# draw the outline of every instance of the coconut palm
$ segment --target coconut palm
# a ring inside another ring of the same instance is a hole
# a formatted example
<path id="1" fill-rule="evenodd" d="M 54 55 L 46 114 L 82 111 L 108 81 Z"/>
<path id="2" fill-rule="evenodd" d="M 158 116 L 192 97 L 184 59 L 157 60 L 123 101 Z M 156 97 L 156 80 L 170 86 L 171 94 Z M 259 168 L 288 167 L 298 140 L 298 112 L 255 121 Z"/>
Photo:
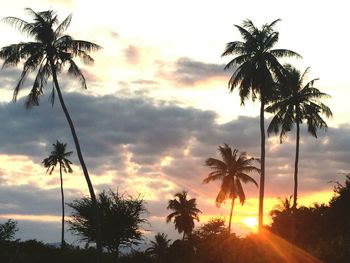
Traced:
<path id="1" fill-rule="evenodd" d="M 285 67 L 286 70 L 284 76 L 277 84 L 279 94 L 271 105 L 266 108 L 266 111 L 275 114 L 270 123 L 268 129 L 268 134 L 274 133 L 276 134 L 280 133 L 280 140 L 281 144 L 287 133 L 296 125 L 296 147 L 294 173 L 294 186 L 293 203 L 292 207 L 295 209 L 297 205 L 298 181 L 299 146 L 300 136 L 300 125 L 306 120 L 308 131 L 311 135 L 317 138 L 317 129 L 327 129 L 327 125 L 321 116 L 323 114 L 327 117 L 331 117 L 332 113 L 329 107 L 322 103 L 320 99 L 329 97 L 329 95 L 320 91 L 314 87 L 314 83 L 318 79 L 314 79 L 304 84 L 309 68 L 307 68 L 301 75 L 301 72 L 292 66 L 288 64 Z"/>
<path id="2" fill-rule="evenodd" d="M 44 167 L 48 168 L 47 169 L 46 173 L 47 172 L 51 175 L 55 168 L 58 163 L 59 167 L 60 177 L 61 193 L 62 215 L 62 224 L 61 243 L 61 247 L 63 250 L 65 244 L 64 237 L 64 219 L 65 215 L 64 202 L 63 180 L 62 173 L 63 170 L 66 173 L 72 173 L 73 171 L 71 167 L 72 162 L 68 159 L 67 158 L 73 153 L 72 151 L 66 152 L 66 148 L 67 144 L 62 143 L 57 140 L 56 144 L 52 144 L 54 149 L 49 156 L 43 160 Z"/>
<path id="3" fill-rule="evenodd" d="M 95 195 L 88 171 L 84 161 L 79 142 L 74 125 L 64 101 L 59 84 L 57 75 L 67 68 L 68 73 L 76 77 L 80 80 L 82 87 L 86 89 L 86 83 L 85 78 L 80 69 L 73 59 L 77 57 L 81 58 L 84 63 L 91 63 L 95 60 L 88 53 L 100 49 L 99 45 L 83 40 L 75 40 L 71 36 L 64 34 L 71 21 L 72 17 L 71 14 L 60 23 L 55 12 L 51 10 L 40 12 L 36 12 L 29 8 L 25 9 L 32 18 L 32 22 L 28 22 L 20 18 L 14 17 L 7 17 L 2 20 L 12 25 L 22 33 L 33 39 L 33 41 L 27 42 L 23 42 L 3 47 L 0 51 L 0 58 L 4 60 L 3 67 L 9 67 L 16 66 L 23 61 L 23 69 L 19 80 L 14 90 L 13 99 L 15 102 L 20 90 L 23 85 L 25 80 L 30 73 L 35 73 L 34 81 L 26 101 L 26 105 L 28 108 L 39 105 L 39 99 L 43 95 L 45 86 L 51 77 L 54 84 L 51 94 L 51 102 L 54 103 L 56 93 L 70 128 L 73 138 L 80 163 L 87 183 L 91 198 L 96 210 L 97 225 L 97 246 L 100 256 L 102 252 L 101 248 L 100 227 Z"/>
<path id="4" fill-rule="evenodd" d="M 187 200 L 187 192 L 183 191 L 175 194 L 175 199 L 169 200 L 168 204 L 167 209 L 174 211 L 167 216 L 166 220 L 167 224 L 173 220 L 175 225 L 175 229 L 177 229 L 179 233 L 183 233 L 183 240 L 190 235 L 194 227 L 194 220 L 199 221 L 199 214 L 201 211 L 197 208 L 196 199 L 194 198 Z"/>
<path id="5" fill-rule="evenodd" d="M 265 174 L 265 138 L 264 115 L 265 105 L 273 92 L 273 88 L 274 78 L 281 77 L 283 70 L 283 66 L 279 63 L 278 58 L 287 57 L 301 57 L 296 53 L 286 49 L 273 49 L 279 38 L 279 33 L 273 29 L 279 19 L 278 19 L 269 24 L 264 24 L 260 29 L 255 26 L 251 20 L 244 20 L 242 26 L 234 25 L 239 31 L 242 37 L 243 41 L 235 41 L 227 43 L 225 50 L 221 56 L 236 55 L 225 67 L 225 69 L 235 69 L 228 83 L 229 90 L 232 92 L 236 87 L 239 89 L 239 94 L 242 106 L 250 96 L 253 101 L 259 96 L 260 102 L 260 123 L 261 145 L 261 171 L 259 195 L 259 230 L 263 225 L 263 206 L 264 196 Z"/>
<path id="6" fill-rule="evenodd" d="M 151 246 L 148 248 L 147 248 L 145 252 L 153 257 L 157 263 L 164 262 L 165 262 L 169 259 L 167 257 L 169 246 L 170 241 L 171 241 L 166 234 L 162 233 L 157 233 L 154 238 L 154 241 L 151 241 Z"/>
<path id="7" fill-rule="evenodd" d="M 230 146 L 224 144 L 223 146 L 219 146 L 218 150 L 223 160 L 212 158 L 208 158 L 204 164 L 212 169 L 212 170 L 209 174 L 203 181 L 204 183 L 208 183 L 212 181 L 221 180 L 221 187 L 216 199 L 216 204 L 218 207 L 227 199 L 231 199 L 231 205 L 228 229 L 229 234 L 230 233 L 231 227 L 232 214 L 236 197 L 238 198 L 242 206 L 244 204 L 246 197 L 243 188 L 242 183 L 253 183 L 258 187 L 257 182 L 247 174 L 254 171 L 260 173 L 260 169 L 252 165 L 256 158 L 248 158 L 245 152 L 239 154 L 237 149 L 232 150 Z"/>

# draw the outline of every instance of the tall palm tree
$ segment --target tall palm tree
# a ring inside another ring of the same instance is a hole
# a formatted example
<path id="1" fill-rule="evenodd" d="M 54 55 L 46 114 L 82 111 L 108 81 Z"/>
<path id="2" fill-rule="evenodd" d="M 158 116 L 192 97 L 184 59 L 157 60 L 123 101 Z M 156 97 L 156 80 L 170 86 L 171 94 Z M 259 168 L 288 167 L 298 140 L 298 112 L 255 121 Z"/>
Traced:
<path id="1" fill-rule="evenodd" d="M 3 47 L 0 51 L 0 58 L 4 60 L 3 67 L 7 67 L 16 66 L 23 61 L 23 69 L 19 81 L 14 90 L 13 99 L 15 101 L 26 78 L 29 74 L 36 71 L 36 76 L 32 87 L 26 101 L 26 107 L 39 106 L 39 98 L 44 92 L 44 87 L 51 76 L 54 84 L 51 95 L 51 100 L 53 104 L 56 92 L 71 131 L 80 163 L 87 183 L 91 198 L 96 210 L 97 225 L 97 236 L 98 262 L 102 252 L 101 241 L 101 234 L 96 198 L 86 165 L 84 161 L 79 142 L 74 125 L 64 101 L 58 81 L 57 75 L 63 71 L 67 65 L 68 73 L 78 78 L 81 83 L 83 88 L 87 88 L 85 78 L 80 69 L 73 59 L 77 57 L 81 58 L 84 63 L 91 63 L 95 60 L 88 53 L 100 49 L 99 45 L 83 40 L 75 40 L 71 36 L 64 34 L 72 19 L 71 14 L 60 23 L 55 12 L 51 10 L 40 12 L 36 12 L 29 8 L 25 9 L 32 18 L 33 22 L 28 22 L 22 19 L 15 17 L 7 17 L 2 20 L 13 26 L 21 32 L 34 40 L 30 42 L 23 42 Z"/>
<path id="2" fill-rule="evenodd" d="M 67 144 L 61 143 L 57 139 L 56 144 L 52 144 L 54 149 L 49 156 L 43 160 L 44 167 L 48 168 L 47 169 L 46 173 L 47 172 L 51 175 L 55 168 L 57 164 L 59 165 L 60 179 L 61 190 L 62 212 L 62 224 L 61 243 L 61 247 L 63 250 L 65 244 L 64 237 L 64 219 L 65 215 L 64 202 L 63 180 L 62 173 L 63 170 L 66 173 L 72 173 L 73 171 L 71 167 L 72 162 L 67 158 L 73 153 L 72 151 L 66 152 L 66 148 Z"/>
<path id="3" fill-rule="evenodd" d="M 242 26 L 234 25 L 239 31 L 242 37 L 243 41 L 235 41 L 227 43 L 225 50 L 221 56 L 236 55 L 224 68 L 229 69 L 234 68 L 234 71 L 228 83 L 229 90 L 232 92 L 237 86 L 241 100 L 241 105 L 244 105 L 245 101 L 251 96 L 253 102 L 259 95 L 260 103 L 260 122 L 261 144 L 261 171 L 259 195 L 259 230 L 263 225 L 263 207 L 265 179 L 265 138 L 264 115 L 265 105 L 273 92 L 274 77 L 278 78 L 282 75 L 283 69 L 282 65 L 278 62 L 278 58 L 287 57 L 301 57 L 296 53 L 286 49 L 273 49 L 279 38 L 279 33 L 273 29 L 279 19 L 278 19 L 269 24 L 264 24 L 260 29 L 255 26 L 251 20 L 244 20 Z"/>
<path id="4" fill-rule="evenodd" d="M 167 216 L 166 220 L 167 224 L 173 220 L 175 225 L 175 229 L 177 229 L 179 233 L 183 233 L 183 240 L 190 235 L 194 227 L 194 220 L 199 221 L 199 214 L 201 211 L 197 208 L 196 199 L 194 198 L 187 200 L 187 192 L 183 191 L 175 194 L 175 199 L 169 200 L 167 208 L 173 211 L 172 213 Z"/>
<path id="5" fill-rule="evenodd" d="M 232 200 L 231 203 L 228 231 L 230 234 L 231 228 L 232 213 L 234 207 L 235 199 L 238 197 L 242 206 L 244 204 L 246 197 L 241 183 L 253 183 L 258 187 L 257 182 L 247 174 L 254 171 L 260 173 L 260 169 L 252 165 L 256 158 L 248 158 L 246 153 L 244 152 L 238 155 L 238 149 L 231 150 L 233 149 L 225 143 L 224 146 L 219 146 L 218 150 L 223 160 L 212 158 L 208 158 L 204 164 L 213 170 L 209 174 L 203 181 L 204 183 L 208 183 L 212 181 L 220 180 L 222 181 L 220 190 L 216 198 L 216 203 L 218 207 L 228 198 Z"/>
<path id="6" fill-rule="evenodd" d="M 166 234 L 162 233 L 157 233 L 154 238 L 154 241 L 151 241 L 151 247 L 147 248 L 145 252 L 153 257 L 157 263 L 163 262 L 167 262 L 168 260 L 167 255 L 168 253 L 170 240 Z"/>
<path id="7" fill-rule="evenodd" d="M 275 114 L 270 123 L 268 129 L 268 134 L 274 133 L 276 134 L 280 133 L 280 140 L 281 144 L 287 133 L 296 125 L 296 147 L 294 173 L 294 181 L 293 208 L 295 209 L 297 205 L 298 179 L 299 148 L 300 134 L 300 125 L 306 120 L 308 131 L 311 135 L 317 138 L 317 129 L 327 129 L 327 125 L 320 115 L 323 114 L 327 117 L 331 117 L 332 113 L 329 107 L 322 103 L 320 99 L 329 97 L 329 95 L 321 92 L 316 88 L 314 86 L 314 82 L 318 79 L 314 79 L 304 84 L 309 68 L 306 69 L 303 74 L 291 65 L 286 64 L 284 77 L 277 84 L 279 94 L 271 105 L 266 108 L 266 111 Z"/>

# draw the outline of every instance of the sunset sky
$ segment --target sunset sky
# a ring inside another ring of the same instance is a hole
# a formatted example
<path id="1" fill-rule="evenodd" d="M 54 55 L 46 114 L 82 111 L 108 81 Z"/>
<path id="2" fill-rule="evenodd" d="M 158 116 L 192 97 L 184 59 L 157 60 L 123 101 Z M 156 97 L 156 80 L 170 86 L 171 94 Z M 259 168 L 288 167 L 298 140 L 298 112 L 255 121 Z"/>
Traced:
<path id="1" fill-rule="evenodd" d="M 150 213 L 147 217 L 151 224 L 147 236 L 151 237 L 158 232 L 168 233 L 171 238 L 178 238 L 173 225 L 165 223 L 167 201 L 178 191 L 187 190 L 190 196 L 197 198 L 198 206 L 203 212 L 199 225 L 215 216 L 229 217 L 229 202 L 217 209 L 214 201 L 219 189 L 219 183 L 203 184 L 203 180 L 210 170 L 203 164 L 208 157 L 219 158 L 217 147 L 225 143 L 260 158 L 259 104 L 248 102 L 242 108 L 237 92 L 229 93 L 227 83 L 231 72 L 223 70 L 230 58 L 221 57 L 227 42 L 241 39 L 234 26 L 249 17 L 257 26 L 281 18 L 276 28 L 280 33 L 280 39 L 276 47 L 290 49 L 302 55 L 301 60 L 286 60 L 302 70 L 311 65 L 309 79 L 320 78 L 316 85 L 320 90 L 331 95 L 331 99 L 324 101 L 333 111 L 334 117 L 327 121 L 329 128 L 327 133 L 320 131 L 317 139 L 310 136 L 302 127 L 299 169 L 300 181 L 300 203 L 307 205 L 316 202 L 327 202 L 332 195 L 334 183 L 344 181 L 344 173 L 349 172 L 350 139 L 349 108 L 350 86 L 348 61 L 350 57 L 349 14 L 344 1 L 316 1 L 294 1 L 287 6 L 279 1 L 240 1 L 224 0 L 210 1 L 184 0 L 172 1 L 150 0 L 107 1 L 13 0 L 1 6 L 0 17 L 14 16 L 30 20 L 23 8 L 29 7 L 37 11 L 56 10 L 61 21 L 72 12 L 73 19 L 67 33 L 78 39 L 88 40 L 100 44 L 104 49 L 93 54 L 95 65 L 82 67 L 87 80 L 88 90 L 82 90 L 77 81 L 61 74 L 59 80 L 80 139 L 84 156 L 96 190 L 110 189 L 132 195 L 142 194 Z M 0 139 L 0 223 L 12 217 L 19 222 L 18 238 L 57 242 L 60 237 L 60 199 L 58 171 L 50 176 L 41 163 L 49 154 L 57 139 L 68 144 L 68 149 L 75 151 L 70 132 L 59 103 L 51 107 L 48 96 L 42 97 L 40 106 L 28 111 L 24 106 L 24 97 L 28 91 L 24 88 L 17 103 L 12 102 L 12 93 L 21 72 L 20 67 L 0 71 Z M 279 144 L 278 136 L 267 139 L 265 221 L 268 222 L 268 213 L 277 202 L 277 197 L 287 197 L 292 194 L 295 139 L 292 131 L 284 144 Z M 236 205 L 233 214 L 233 231 L 243 235 L 249 231 L 245 223 L 257 216 L 258 190 L 252 185 L 245 185 L 247 200 L 244 206 Z M 74 173 L 65 176 L 64 185 L 67 202 L 89 194 L 75 153 L 72 157 Z M 0 47 L 28 40 L 7 24 L 0 23 Z M 53 84 L 47 84 L 46 95 L 50 93 Z M 77 239 L 70 234 L 68 242 Z M 32 85 L 29 78 L 24 87 Z M 266 125 L 272 116 L 267 114 Z M 257 181 L 259 175 L 251 174 Z"/>

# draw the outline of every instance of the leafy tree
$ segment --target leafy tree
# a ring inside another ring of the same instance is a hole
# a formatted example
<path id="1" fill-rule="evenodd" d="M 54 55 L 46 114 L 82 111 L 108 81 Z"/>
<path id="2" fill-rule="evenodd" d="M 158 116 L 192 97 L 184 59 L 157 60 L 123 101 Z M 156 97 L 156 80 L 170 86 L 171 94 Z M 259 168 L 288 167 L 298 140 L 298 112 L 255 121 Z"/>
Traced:
<path id="1" fill-rule="evenodd" d="M 328 204 L 314 204 L 309 207 L 301 206 L 294 209 L 292 205 L 292 197 L 281 200 L 280 204 L 273 209 L 270 213 L 272 221 L 270 228 L 271 231 L 286 240 L 295 244 L 299 247 L 318 257 L 326 262 L 333 263 L 345 263 L 349 261 L 350 253 L 350 215 L 348 207 L 350 206 L 350 178 L 348 175 L 344 184 L 337 183 L 334 189 L 334 195 L 331 199 Z M 295 224 L 295 229 L 294 234 L 291 228 L 291 223 Z"/>
<path id="2" fill-rule="evenodd" d="M 173 220 L 175 225 L 175 229 L 177 229 L 179 233 L 183 233 L 183 241 L 185 238 L 185 236 L 189 236 L 194 228 L 194 220 L 199 221 L 199 213 L 202 213 L 197 207 L 196 200 L 195 198 L 187 199 L 188 192 L 184 191 L 175 194 L 175 199 L 169 200 L 168 204 L 167 209 L 174 211 L 167 216 L 166 220 L 167 224 Z"/>
<path id="3" fill-rule="evenodd" d="M 56 144 L 52 144 L 54 149 L 49 156 L 43 160 L 44 167 L 48 168 L 47 169 L 46 173 L 47 172 L 51 175 L 55 168 L 58 163 L 59 167 L 60 177 L 61 195 L 62 215 L 62 219 L 61 242 L 61 247 L 63 250 L 65 244 L 64 237 L 64 219 L 65 215 L 64 202 L 63 180 L 62 173 L 63 170 L 66 173 L 72 173 L 73 171 L 71 167 L 72 162 L 68 159 L 67 158 L 73 153 L 72 151 L 66 152 L 66 148 L 67 144 L 62 143 L 57 140 Z"/>
<path id="4" fill-rule="evenodd" d="M 168 253 L 170 240 L 166 234 L 162 233 L 157 233 L 154 238 L 154 241 L 151 241 L 151 246 L 145 250 L 146 253 L 154 258 L 155 262 L 159 263 L 164 262 L 168 262 Z"/>
<path id="5" fill-rule="evenodd" d="M 73 59 L 77 57 L 81 58 L 84 63 L 90 64 L 94 61 L 89 52 L 100 49 L 99 45 L 83 40 L 75 40 L 71 36 L 64 34 L 72 19 L 71 14 L 60 23 L 55 12 L 51 10 L 38 12 L 26 7 L 26 10 L 32 18 L 33 22 L 28 22 L 20 18 L 14 17 L 6 17 L 2 20 L 14 26 L 20 32 L 35 40 L 30 42 L 22 42 L 3 47 L 0 51 L 0 58 L 4 60 L 3 67 L 9 67 L 16 66 L 23 61 L 23 69 L 19 81 L 14 90 L 13 100 L 16 101 L 20 90 L 29 74 L 36 71 L 34 82 L 26 101 L 26 105 L 28 108 L 39 105 L 39 99 L 44 93 L 44 88 L 51 76 L 54 84 L 51 95 L 51 100 L 53 104 L 56 92 L 71 131 L 80 163 L 87 183 L 90 195 L 96 211 L 98 238 L 100 235 L 100 224 L 98 220 L 98 214 L 96 202 L 96 197 L 82 153 L 74 125 L 64 101 L 59 84 L 57 75 L 60 73 L 68 66 L 68 73 L 76 77 L 80 80 L 82 87 L 86 89 L 86 83 L 85 78 L 80 69 Z M 98 256 L 97 261 L 100 261 L 102 251 L 100 238 L 97 239 Z"/>
<path id="6" fill-rule="evenodd" d="M 227 234 L 227 229 L 225 224 L 225 220 L 226 219 L 218 217 L 220 218 L 211 218 L 208 222 L 204 224 L 198 229 L 196 233 L 200 238 L 205 239 L 216 237 Z"/>
<path id="7" fill-rule="evenodd" d="M 292 236 L 292 232 L 290 231 L 296 230 L 290 227 L 292 225 L 293 221 L 292 197 L 292 196 L 284 198 L 279 198 L 279 203 L 275 205 L 271 211 L 269 213 L 273 222 L 272 221 L 271 228 L 272 228 L 274 233 L 278 234 L 289 240 L 290 240 Z M 288 225 L 289 227 L 285 227 Z"/>
<path id="8" fill-rule="evenodd" d="M 225 224 L 225 219 L 220 217 L 216 218 L 212 218 L 206 223 L 200 226 L 194 233 L 191 238 L 195 240 L 194 244 L 195 246 L 197 262 L 219 263 L 226 262 L 230 262 L 227 260 L 225 260 L 225 256 L 222 254 L 227 254 L 226 247 L 228 240 L 231 240 L 231 236 L 228 231 L 227 227 Z M 236 236 L 233 233 L 232 236 Z"/>
<path id="9" fill-rule="evenodd" d="M 17 223 L 18 225 L 17 221 L 10 219 L 5 222 L 6 223 L 0 224 L 0 241 L 9 241 L 13 239 L 15 235 L 15 234 L 18 230 Z"/>
<path id="10" fill-rule="evenodd" d="M 137 243 L 142 239 L 143 224 L 147 223 L 147 220 L 143 216 L 147 211 L 144 205 L 143 199 L 139 198 L 126 197 L 117 193 L 103 191 L 103 192 L 98 195 L 98 203 L 102 226 L 102 245 L 106 248 L 108 252 L 118 257 L 120 246 L 127 247 Z M 96 219 L 94 215 L 94 211 L 92 202 L 90 198 L 81 198 L 83 199 L 75 200 L 67 205 L 74 209 L 71 218 L 68 222 L 72 231 L 80 236 L 80 240 L 89 243 L 96 242 Z"/>
<path id="11" fill-rule="evenodd" d="M 216 198 L 216 203 L 218 207 L 228 198 L 232 200 L 231 203 L 228 231 L 230 234 L 231 228 L 232 212 L 233 210 L 235 199 L 239 198 L 241 204 L 244 204 L 246 197 L 241 183 L 247 183 L 249 182 L 254 184 L 258 187 L 257 182 L 247 174 L 253 171 L 260 173 L 260 169 L 253 166 L 253 162 L 257 159 L 252 158 L 248 158 L 246 153 L 244 152 L 239 155 L 237 149 L 232 150 L 230 146 L 224 144 L 223 146 L 219 146 L 218 150 L 223 160 L 212 158 L 208 158 L 204 164 L 212 169 L 208 176 L 204 179 L 204 183 L 208 183 L 212 181 L 220 180 L 222 181 L 220 190 Z"/>
<path id="12" fill-rule="evenodd" d="M 284 49 L 273 49 L 279 38 L 279 33 L 273 29 L 279 19 L 278 19 L 269 24 L 264 24 L 260 29 L 255 26 L 251 20 L 244 20 L 242 26 L 234 25 L 240 32 L 243 41 L 235 41 L 227 43 L 225 50 L 221 56 L 236 55 L 224 68 L 229 69 L 234 68 L 234 71 L 228 83 L 229 90 L 232 92 L 236 87 L 239 89 L 239 94 L 242 106 L 250 96 L 253 101 L 259 96 L 260 102 L 260 122 L 261 144 L 261 173 L 260 182 L 259 205 L 259 230 L 263 225 L 263 207 L 265 179 L 265 139 L 264 116 L 265 106 L 274 91 L 274 78 L 280 78 L 284 69 L 282 65 L 278 62 L 278 58 L 287 57 L 300 57 L 296 52 Z"/>
<path id="13" fill-rule="evenodd" d="M 300 125 L 306 120 L 309 134 L 317 138 L 316 129 L 327 129 L 327 125 L 320 115 L 323 114 L 327 117 L 331 117 L 332 113 L 329 107 L 328 107 L 319 100 L 330 96 L 325 93 L 321 93 L 318 89 L 314 87 L 314 82 L 318 79 L 314 79 L 304 84 L 309 68 L 306 69 L 303 74 L 298 70 L 289 64 L 285 66 L 285 71 L 283 77 L 278 81 L 277 86 L 280 94 L 275 99 L 272 104 L 266 108 L 266 111 L 275 114 L 268 128 L 268 134 L 274 133 L 276 134 L 280 133 L 280 141 L 282 142 L 287 132 L 291 131 L 294 125 L 296 126 L 296 147 L 294 173 L 294 184 L 293 207 L 295 209 L 297 205 L 298 181 L 299 146 L 300 136 Z"/>
<path id="14" fill-rule="evenodd" d="M 349 209 L 350 205 L 350 174 L 347 174 L 345 184 L 343 185 L 338 182 L 334 188 L 334 195 L 329 203 L 330 209 L 330 221 L 335 225 L 334 229 L 337 234 L 347 236 L 350 240 L 350 213 Z"/>

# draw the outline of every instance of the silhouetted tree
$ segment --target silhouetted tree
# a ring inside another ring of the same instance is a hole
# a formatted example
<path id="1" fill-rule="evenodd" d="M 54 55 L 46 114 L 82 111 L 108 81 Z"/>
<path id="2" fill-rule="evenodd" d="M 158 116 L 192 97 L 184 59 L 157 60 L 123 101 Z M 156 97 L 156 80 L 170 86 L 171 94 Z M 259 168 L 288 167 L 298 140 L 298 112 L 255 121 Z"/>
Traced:
<path id="1" fill-rule="evenodd" d="M 289 240 L 291 239 L 292 235 L 292 231 L 296 230 L 291 228 L 293 221 L 292 197 L 292 196 L 289 197 L 283 198 L 279 198 L 279 203 L 275 205 L 271 211 L 269 213 L 271 217 L 272 221 L 272 225 L 271 226 L 273 229 L 274 233 L 278 234 Z"/>
<path id="2" fill-rule="evenodd" d="M 242 26 L 234 25 L 239 31 L 242 37 L 243 41 L 236 41 L 228 43 L 222 56 L 237 55 L 225 67 L 225 69 L 234 68 L 234 71 L 228 83 L 229 89 L 231 92 L 237 87 L 239 90 L 239 95 L 241 99 L 242 106 L 250 95 L 253 102 L 259 95 L 260 103 L 260 122 L 261 144 L 261 173 L 260 182 L 259 205 L 259 230 L 263 225 L 263 206 L 265 178 L 265 139 L 264 116 L 265 105 L 273 93 L 274 81 L 274 77 L 281 77 L 283 70 L 282 65 L 278 62 L 278 58 L 285 57 L 300 57 L 296 52 L 284 49 L 273 49 L 279 38 L 279 33 L 274 30 L 274 27 L 279 20 L 278 19 L 269 24 L 264 24 L 260 29 L 255 26 L 251 20 L 244 20 Z"/>
<path id="3" fill-rule="evenodd" d="M 220 190 L 216 198 L 216 203 L 219 207 L 227 198 L 231 199 L 231 205 L 228 229 L 229 234 L 231 230 L 232 211 L 233 210 L 235 199 L 239 198 L 241 204 L 244 204 L 246 197 L 241 182 L 246 183 L 250 182 L 258 186 L 257 182 L 247 174 L 254 171 L 260 173 L 260 169 L 252 165 L 256 158 L 248 158 L 246 153 L 244 152 L 239 155 L 237 149 L 232 150 L 230 146 L 224 144 L 223 146 L 219 146 L 218 150 L 223 160 L 212 158 L 208 158 L 204 164 L 212 169 L 212 170 L 209 174 L 203 181 L 205 183 L 218 180 L 222 181 Z"/>
<path id="4" fill-rule="evenodd" d="M 200 238 L 205 239 L 206 239 L 219 236 L 222 235 L 226 235 L 227 233 L 227 229 L 225 224 L 225 220 L 226 219 L 218 217 L 220 218 L 212 218 L 206 223 L 201 226 L 196 232 L 196 233 Z"/>
<path id="5" fill-rule="evenodd" d="M 183 233 L 183 240 L 191 233 L 194 228 L 194 220 L 199 221 L 199 213 L 202 213 L 197 207 L 196 200 L 195 198 L 187 199 L 187 192 L 183 191 L 175 194 L 175 199 L 169 200 L 168 204 L 167 209 L 174 211 L 167 216 L 166 220 L 167 224 L 173 220 L 175 225 L 175 229 L 177 229 L 179 233 Z"/>
<path id="6" fill-rule="evenodd" d="M 71 14 L 60 23 L 55 12 L 51 10 L 40 12 L 36 12 L 27 7 L 26 10 L 32 18 L 33 22 L 28 22 L 22 19 L 15 17 L 6 17 L 2 20 L 12 25 L 21 32 L 35 40 L 30 42 L 22 42 L 3 47 L 0 52 L 0 58 L 4 60 L 3 67 L 9 67 L 16 66 L 23 61 L 23 69 L 18 83 L 15 88 L 12 100 L 16 101 L 20 90 L 23 85 L 26 78 L 32 72 L 36 71 L 36 76 L 26 102 L 28 108 L 39 105 L 39 98 L 44 92 L 44 87 L 51 76 L 54 84 L 51 95 L 51 101 L 54 102 L 56 92 L 71 131 L 80 163 L 87 183 L 91 199 L 96 210 L 97 226 L 97 249 L 99 250 L 97 261 L 100 261 L 102 251 L 100 239 L 100 224 L 98 221 L 98 214 L 94 190 L 83 157 L 79 142 L 74 125 L 64 101 L 58 81 L 57 75 L 62 72 L 66 65 L 68 66 L 68 73 L 76 77 L 81 81 L 82 87 L 86 89 L 86 83 L 85 78 L 80 69 L 73 59 L 77 57 L 81 58 L 84 63 L 91 63 L 95 60 L 87 53 L 100 49 L 99 45 L 83 40 L 75 40 L 71 36 L 64 34 L 72 19 Z"/>
<path id="7" fill-rule="evenodd" d="M 334 188 L 334 195 L 329 203 L 330 209 L 330 220 L 334 226 L 334 229 L 336 233 L 342 236 L 347 236 L 350 242 L 350 209 L 349 211 L 350 203 L 350 174 L 347 174 L 345 184 L 343 185 L 338 182 Z"/>
<path id="8" fill-rule="evenodd" d="M 170 240 L 166 234 L 162 233 L 157 233 L 154 238 L 154 241 L 151 241 L 151 246 L 144 251 L 149 255 L 158 263 L 164 262 L 168 262 L 169 251 L 169 244 L 171 240 Z"/>
<path id="9" fill-rule="evenodd" d="M 299 143 L 300 139 L 300 125 L 306 120 L 309 134 L 317 138 L 316 129 L 326 129 L 327 125 L 320 115 L 323 114 L 327 117 L 331 117 L 332 113 L 329 107 L 319 101 L 320 99 L 330 97 L 326 93 L 322 93 L 318 89 L 314 87 L 314 82 L 318 79 L 314 79 L 304 84 L 309 68 L 306 69 L 303 74 L 298 70 L 289 64 L 284 67 L 286 69 L 282 78 L 278 81 L 277 85 L 279 92 L 279 96 L 276 96 L 275 101 L 265 109 L 267 111 L 275 114 L 268 128 L 268 134 L 274 133 L 276 134 L 280 133 L 280 140 L 281 144 L 288 131 L 289 133 L 295 124 L 296 126 L 296 148 L 294 172 L 294 183 L 293 208 L 296 208 L 297 204 L 298 182 Z"/>
<path id="10" fill-rule="evenodd" d="M 62 173 L 63 170 L 66 173 L 72 173 L 73 171 L 71 167 L 72 162 L 67 158 L 73 153 L 72 151 L 66 152 L 66 148 L 67 144 L 62 143 L 57 140 L 56 144 L 52 144 L 54 149 L 49 156 L 43 160 L 44 167 L 48 168 L 47 169 L 46 173 L 47 172 L 51 175 L 55 168 L 58 163 L 59 167 L 60 178 L 61 194 L 62 216 L 61 244 L 61 248 L 63 249 L 65 244 L 64 237 L 64 219 L 65 215 L 64 202 L 63 180 Z"/>
<path id="11" fill-rule="evenodd" d="M 348 208 L 350 205 L 350 177 L 348 176 L 344 184 L 337 183 L 334 189 L 334 195 L 328 204 L 314 204 L 308 207 L 304 206 L 293 208 L 292 203 L 292 197 L 281 200 L 281 203 L 270 212 L 272 222 L 270 228 L 271 231 L 286 240 L 295 244 L 299 247 L 313 254 L 326 262 L 333 263 L 347 263 L 350 257 L 350 213 Z M 295 229 L 290 228 L 292 223 L 295 224 Z"/>
<path id="12" fill-rule="evenodd" d="M 144 201 L 140 198 L 125 197 L 117 193 L 103 191 L 103 192 L 98 195 L 98 204 L 101 218 L 102 228 L 102 245 L 107 249 L 109 253 L 113 254 L 118 257 L 120 245 L 121 246 L 127 247 L 138 243 L 142 238 L 143 224 L 147 223 L 146 219 L 142 217 L 147 211 L 144 205 Z M 80 236 L 80 240 L 88 243 L 92 242 L 96 242 L 96 220 L 94 214 L 94 210 L 92 202 L 90 198 L 81 198 L 83 199 L 75 200 L 67 205 L 74 209 L 71 218 L 68 222 L 72 231 Z"/>
<path id="13" fill-rule="evenodd" d="M 15 234 L 18 230 L 17 223 L 18 222 L 12 219 L 8 219 L 5 223 L 0 224 L 0 242 L 3 241 L 9 241 L 13 239 L 15 235 Z"/>
<path id="14" fill-rule="evenodd" d="M 196 254 L 197 262 L 219 263 L 226 262 L 223 258 L 223 253 L 225 253 L 225 246 L 230 238 L 227 227 L 225 224 L 225 218 L 212 218 L 206 223 L 205 223 L 197 229 L 191 237 L 196 242 L 194 242 Z"/>

